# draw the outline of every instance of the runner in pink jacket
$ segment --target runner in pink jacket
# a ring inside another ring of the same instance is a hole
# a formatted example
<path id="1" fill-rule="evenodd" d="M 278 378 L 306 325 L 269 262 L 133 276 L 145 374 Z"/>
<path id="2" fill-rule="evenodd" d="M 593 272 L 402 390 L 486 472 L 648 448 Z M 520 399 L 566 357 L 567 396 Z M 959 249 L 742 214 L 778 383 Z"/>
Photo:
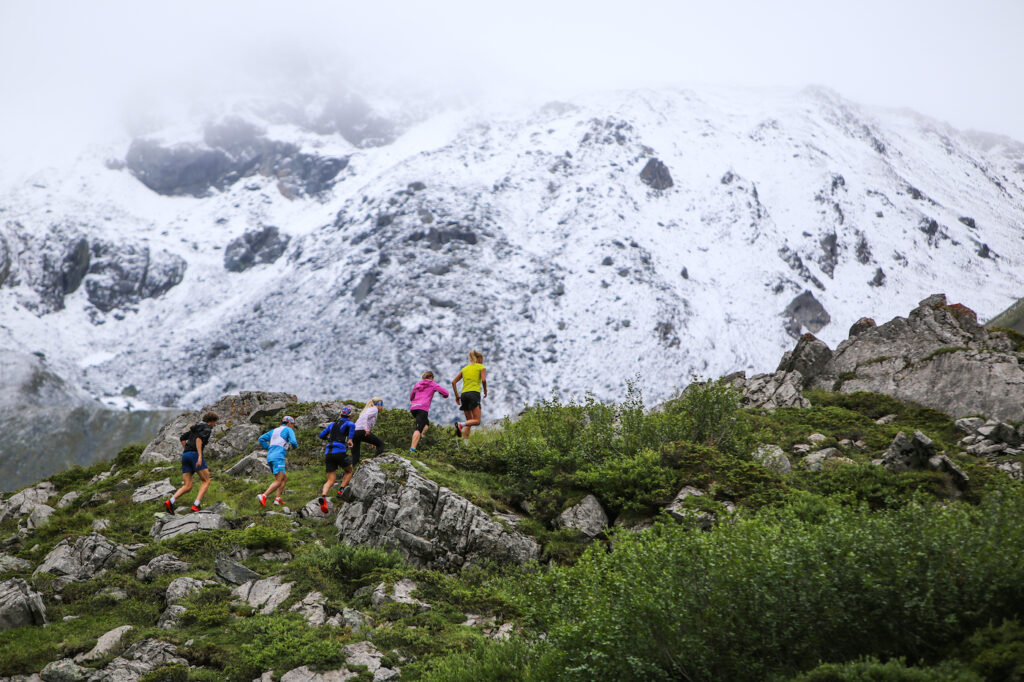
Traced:
<path id="1" fill-rule="evenodd" d="M 415 452 L 420 439 L 426 432 L 429 425 L 428 412 L 435 392 L 439 393 L 446 399 L 449 395 L 448 391 L 433 381 L 434 374 L 428 370 L 422 376 L 422 380 L 415 385 L 410 394 L 410 411 L 416 421 L 416 427 L 412 437 L 410 452 Z"/>

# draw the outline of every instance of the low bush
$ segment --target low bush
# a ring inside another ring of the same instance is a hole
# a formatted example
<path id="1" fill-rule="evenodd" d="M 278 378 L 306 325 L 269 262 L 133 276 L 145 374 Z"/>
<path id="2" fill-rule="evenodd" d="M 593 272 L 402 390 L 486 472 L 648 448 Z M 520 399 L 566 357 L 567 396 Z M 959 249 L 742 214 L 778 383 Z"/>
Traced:
<path id="1" fill-rule="evenodd" d="M 260 677 L 264 671 L 271 670 L 287 671 L 305 665 L 317 669 L 337 668 L 345 659 L 334 631 L 329 627 L 309 628 L 299 614 L 282 615 L 260 615 L 238 621 L 233 629 L 242 643 L 229 659 L 225 668 L 225 674 L 232 680 L 244 682 Z"/>
<path id="2" fill-rule="evenodd" d="M 328 547 L 316 545 L 299 554 L 289 565 L 289 571 L 294 578 L 317 589 L 333 588 L 340 589 L 350 594 L 357 587 L 380 577 L 389 570 L 403 565 L 401 555 L 397 552 L 365 546 L 351 546 L 344 544 L 336 544 Z"/>
<path id="3" fill-rule="evenodd" d="M 923 667 L 907 666 L 903 660 L 893 660 L 883 663 L 873 659 L 866 659 L 862 661 L 836 664 L 832 663 L 824 664 L 805 674 L 792 678 L 792 682 L 984 682 L 984 678 L 980 677 L 956 662 L 946 663 L 933 667 Z"/>
<path id="4" fill-rule="evenodd" d="M 114 464 L 119 468 L 128 468 L 137 464 L 146 446 L 146 443 L 135 443 L 123 446 L 114 459 Z"/>

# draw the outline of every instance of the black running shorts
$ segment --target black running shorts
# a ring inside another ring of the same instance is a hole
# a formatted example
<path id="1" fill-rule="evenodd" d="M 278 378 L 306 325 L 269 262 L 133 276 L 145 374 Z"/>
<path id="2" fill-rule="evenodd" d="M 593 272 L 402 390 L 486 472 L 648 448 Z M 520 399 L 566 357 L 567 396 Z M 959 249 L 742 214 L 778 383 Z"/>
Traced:
<path id="1" fill-rule="evenodd" d="M 415 432 L 416 431 L 422 432 L 425 427 L 429 425 L 428 412 L 424 410 L 415 409 L 410 411 L 415 420 L 416 424 Z"/>
<path id="2" fill-rule="evenodd" d="M 326 473 L 336 472 L 338 468 L 345 468 L 350 466 L 351 462 L 347 453 L 333 453 L 325 455 Z"/>
<path id="3" fill-rule="evenodd" d="M 480 393 L 475 391 L 470 391 L 461 393 L 461 407 L 462 411 L 467 412 L 471 411 L 480 406 Z"/>

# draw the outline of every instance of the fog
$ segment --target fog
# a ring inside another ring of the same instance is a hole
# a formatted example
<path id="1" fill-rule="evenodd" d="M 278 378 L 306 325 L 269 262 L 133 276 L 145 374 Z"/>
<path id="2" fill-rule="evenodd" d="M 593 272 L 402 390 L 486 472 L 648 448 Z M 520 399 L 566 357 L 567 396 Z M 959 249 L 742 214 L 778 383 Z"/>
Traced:
<path id="1" fill-rule="evenodd" d="M 812 83 L 828 86 L 859 103 L 910 108 L 959 126 L 1024 138 L 1024 93 L 1020 75 L 1024 62 L 1024 3 L 1019 0 L 873 0 L 844 4 L 797 0 L 766 3 L 761 0 L 692 3 L 677 0 L 614 2 L 605 0 L 490 3 L 434 0 L 430 2 L 194 2 L 3 0 L 0 9 L 0 173 L 20 173 L 71 159 L 87 146 L 215 111 L 238 97 L 300 98 L 336 85 L 400 97 L 516 99 L 571 95 L 592 90 L 710 84 L 801 87 Z"/>

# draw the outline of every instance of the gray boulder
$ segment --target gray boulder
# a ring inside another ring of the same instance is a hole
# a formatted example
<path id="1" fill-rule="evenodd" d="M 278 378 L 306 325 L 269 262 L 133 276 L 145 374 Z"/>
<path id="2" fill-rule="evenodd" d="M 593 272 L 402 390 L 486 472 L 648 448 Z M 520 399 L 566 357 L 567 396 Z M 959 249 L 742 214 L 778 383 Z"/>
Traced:
<path id="1" fill-rule="evenodd" d="M 315 672 L 305 666 L 301 666 L 286 673 L 280 678 L 280 682 L 344 682 L 358 676 L 358 675 L 343 668 L 335 671 Z"/>
<path id="2" fill-rule="evenodd" d="M 40 593 L 32 590 L 26 582 L 19 578 L 15 578 L 0 582 L 0 631 L 25 626 L 44 625 L 48 623 L 45 606 Z"/>
<path id="3" fill-rule="evenodd" d="M 181 453 L 179 435 L 201 420 L 202 416 L 209 411 L 215 412 L 220 416 L 220 420 L 214 430 L 212 439 L 215 446 L 224 432 L 243 425 L 250 427 L 249 416 L 254 412 L 270 404 L 281 402 L 296 402 L 297 398 L 294 394 L 259 392 L 242 392 L 236 395 L 228 395 L 198 411 L 181 415 L 166 423 L 147 446 L 140 457 L 140 461 L 146 463 L 179 461 Z M 247 428 L 246 433 L 252 433 L 251 428 Z"/>
<path id="4" fill-rule="evenodd" d="M 339 627 L 347 627 L 356 632 L 368 632 L 373 626 L 373 621 L 369 616 L 357 610 L 345 607 L 341 612 L 327 619 L 326 624 L 333 625 Z"/>
<path id="5" fill-rule="evenodd" d="M 653 189 L 662 190 L 670 188 L 674 184 L 668 167 L 658 159 L 651 157 L 640 173 L 641 180 Z"/>
<path id="6" fill-rule="evenodd" d="M 80 654 L 74 659 L 76 663 L 86 663 L 99 660 L 111 654 L 118 653 L 123 650 L 122 639 L 125 634 L 134 628 L 130 625 L 124 625 L 107 632 L 98 638 L 97 642 L 92 649 L 88 652 Z"/>
<path id="7" fill-rule="evenodd" d="M 777 473 L 786 474 L 792 470 L 792 465 L 785 453 L 778 445 L 771 444 L 759 446 L 753 454 L 753 459 L 766 468 Z"/>
<path id="8" fill-rule="evenodd" d="M 320 509 L 319 498 L 315 498 L 298 510 L 299 517 L 305 519 L 320 522 L 325 522 L 329 520 L 330 512 L 334 506 L 329 495 L 327 499 L 328 510 L 328 514 L 324 514 Z"/>
<path id="9" fill-rule="evenodd" d="M 89 302 L 100 310 L 106 312 L 148 298 L 157 298 L 181 282 L 187 267 L 187 262 L 180 256 L 164 251 L 154 252 L 146 245 L 125 244 L 95 240 L 90 244 L 91 262 L 88 275 L 84 279 L 86 292 Z"/>
<path id="10" fill-rule="evenodd" d="M 97 519 L 93 521 L 90 527 L 92 531 L 98 532 L 102 532 L 110 528 L 111 522 L 107 519 Z"/>
<path id="11" fill-rule="evenodd" d="M 29 530 L 35 530 L 45 525 L 56 510 L 48 505 L 44 504 L 40 504 L 35 506 L 27 519 L 26 526 Z"/>
<path id="12" fill-rule="evenodd" d="M 270 614 L 289 597 L 293 583 L 282 583 L 280 576 L 275 576 L 260 580 L 247 582 L 237 587 L 232 593 L 250 604 L 254 609 L 258 609 L 263 614 Z"/>
<path id="13" fill-rule="evenodd" d="M 137 503 L 146 503 L 168 498 L 176 491 L 176 486 L 172 485 L 167 477 L 165 479 L 147 484 L 136 489 L 132 496 L 132 502 Z"/>
<path id="14" fill-rule="evenodd" d="M 150 581 L 160 576 L 187 572 L 191 565 L 181 560 L 171 553 L 166 553 L 156 557 L 146 564 L 138 568 L 136 572 L 137 579 L 141 581 Z"/>
<path id="15" fill-rule="evenodd" d="M 247 232 L 230 242 L 224 251 L 224 268 L 232 272 L 241 272 L 259 264 L 267 264 L 275 262 L 285 251 L 288 245 L 290 236 L 281 234 L 279 228 L 271 226 L 267 226 L 260 229 Z"/>
<path id="16" fill-rule="evenodd" d="M 792 337 L 799 339 L 804 329 L 812 334 L 818 332 L 830 323 L 831 319 L 829 314 L 824 307 L 808 289 L 794 298 L 784 311 L 785 329 Z"/>
<path id="17" fill-rule="evenodd" d="M 178 604 L 172 604 L 167 607 L 161 615 L 157 622 L 159 628 L 168 630 L 176 628 L 182 615 L 187 610 L 185 606 Z"/>
<path id="18" fill-rule="evenodd" d="M 210 458 L 216 460 L 230 460 L 252 451 L 254 447 L 258 447 L 258 437 L 265 431 L 257 425 L 248 423 L 234 424 L 211 442 L 208 452 Z"/>
<path id="19" fill-rule="evenodd" d="M 555 520 L 555 526 L 559 528 L 571 528 L 577 530 L 585 536 L 592 539 L 603 533 L 608 524 L 608 517 L 597 498 L 589 493 L 581 502 L 566 509 Z"/>
<path id="20" fill-rule="evenodd" d="M 370 600 L 372 605 L 379 606 L 390 603 L 396 603 L 414 605 L 421 612 L 429 610 L 431 605 L 411 596 L 418 586 L 412 579 L 404 578 L 389 586 L 387 583 L 380 583 L 372 591 Z"/>
<path id="21" fill-rule="evenodd" d="M 262 576 L 238 562 L 234 561 L 223 555 L 218 555 L 215 560 L 215 571 L 217 576 L 226 582 L 236 585 L 240 585 L 247 582 L 260 580 Z"/>
<path id="22" fill-rule="evenodd" d="M 801 463 L 801 467 L 814 471 L 819 471 L 823 469 L 826 462 L 835 460 L 846 459 L 837 448 L 829 447 L 816 451 L 805 456 Z"/>
<path id="23" fill-rule="evenodd" d="M 365 666 L 368 672 L 372 674 L 374 682 L 384 682 L 400 678 L 400 670 L 387 668 L 382 665 L 383 654 L 369 641 L 361 641 L 341 647 L 346 656 L 346 664 L 353 666 Z"/>
<path id="24" fill-rule="evenodd" d="M 684 486 L 664 509 L 676 522 L 693 524 L 703 530 L 710 530 L 716 520 L 716 515 L 712 512 L 689 508 L 685 503 L 688 498 L 707 496 L 704 491 L 692 486 Z M 722 502 L 723 507 L 728 511 L 733 511 L 736 507 L 730 502 Z"/>
<path id="25" fill-rule="evenodd" d="M 47 480 L 30 488 L 26 488 L 0 503 L 0 523 L 9 518 L 28 515 L 38 506 L 46 503 L 55 492 L 55 486 Z"/>
<path id="26" fill-rule="evenodd" d="M 169 605 L 180 603 L 186 599 L 190 595 L 203 589 L 208 584 L 199 579 L 188 577 L 180 577 L 172 581 L 168 586 L 165 592 L 165 602 Z"/>
<path id="27" fill-rule="evenodd" d="M 61 497 L 57 504 L 57 509 L 62 509 L 68 507 L 76 501 L 82 494 L 78 491 L 71 491 Z"/>
<path id="28" fill-rule="evenodd" d="M 171 516 L 166 515 L 155 522 L 150 534 L 156 541 L 161 541 L 181 535 L 201 531 L 224 529 L 230 528 L 230 524 L 221 515 L 203 510 L 202 512 Z"/>
<path id="29" fill-rule="evenodd" d="M 536 541 L 491 519 L 487 513 L 464 498 L 423 477 L 409 461 L 396 455 L 390 454 L 369 460 L 358 469 L 349 487 L 346 502 L 339 510 L 335 523 L 342 541 L 354 545 L 362 544 L 397 549 L 414 565 L 443 570 L 453 570 L 481 559 L 518 563 L 536 559 L 541 551 Z"/>
<path id="30" fill-rule="evenodd" d="M 909 438 L 901 431 L 897 435 L 884 455 L 876 462 L 880 465 L 898 472 L 917 471 L 941 471 L 948 474 L 956 487 L 962 490 L 969 485 L 969 477 L 954 462 L 945 455 L 937 452 L 932 440 L 919 431 L 915 431 L 913 438 Z"/>
<path id="31" fill-rule="evenodd" d="M 270 474 L 270 469 L 266 461 L 265 451 L 258 451 L 245 456 L 225 472 L 229 476 L 241 478 L 259 478 Z"/>
<path id="32" fill-rule="evenodd" d="M 46 573 L 67 577 L 74 580 L 86 580 L 135 556 L 134 552 L 124 547 L 111 542 L 98 532 L 75 539 L 65 538 L 49 553 L 33 574 Z"/>
<path id="33" fill-rule="evenodd" d="M 88 682 L 134 682 L 144 675 L 159 667 L 170 664 L 176 664 L 188 665 L 188 661 L 177 655 L 177 650 L 175 646 L 167 642 L 156 640 L 146 639 L 131 645 L 122 655 L 115 658 L 105 667 L 91 676 Z"/>
<path id="34" fill-rule="evenodd" d="M 773 374 L 759 374 L 747 379 L 744 372 L 736 373 L 723 378 L 741 393 L 744 407 L 761 408 L 771 411 L 781 407 L 810 407 L 810 402 L 802 395 L 804 379 L 798 371 L 778 371 Z"/>
<path id="35" fill-rule="evenodd" d="M 327 621 L 326 606 L 326 597 L 322 594 L 318 592 L 310 592 L 302 601 L 295 604 L 288 611 L 300 613 L 306 620 L 309 625 L 314 627 L 322 625 Z"/>
<path id="36" fill-rule="evenodd" d="M 91 669 L 80 666 L 73 659 L 67 658 L 50 662 L 40 671 L 39 676 L 45 682 L 84 682 L 93 672 Z"/>
<path id="37" fill-rule="evenodd" d="M 0 574 L 14 572 L 24 572 L 32 570 L 33 565 L 30 561 L 22 559 L 6 554 L 0 554 Z"/>

